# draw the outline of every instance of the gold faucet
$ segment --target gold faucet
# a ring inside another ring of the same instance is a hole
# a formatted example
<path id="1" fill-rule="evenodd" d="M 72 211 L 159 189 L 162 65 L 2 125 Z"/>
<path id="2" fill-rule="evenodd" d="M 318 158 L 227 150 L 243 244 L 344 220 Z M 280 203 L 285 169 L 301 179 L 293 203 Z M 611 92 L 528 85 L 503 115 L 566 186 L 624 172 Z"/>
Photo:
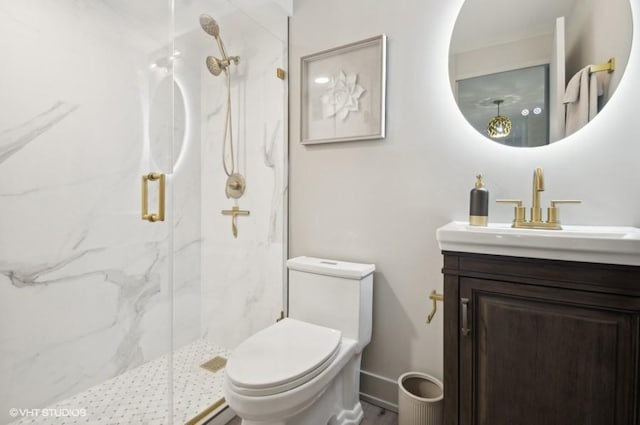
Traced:
<path id="1" fill-rule="evenodd" d="M 531 218 L 531 222 L 538 223 L 542 221 L 542 209 L 540 205 L 540 192 L 544 191 L 544 182 L 543 173 L 542 169 L 538 167 L 534 171 L 533 176 L 532 197 Z"/>
<path id="2" fill-rule="evenodd" d="M 503 203 L 515 203 L 514 214 L 514 218 L 512 227 L 517 228 L 543 229 L 552 230 L 562 230 L 559 218 L 559 209 L 556 204 L 565 203 L 579 203 L 582 201 L 576 200 L 555 200 L 551 201 L 550 206 L 547 210 L 547 221 L 543 221 L 540 199 L 540 192 L 544 191 L 544 180 L 542 168 L 537 167 L 534 171 L 533 175 L 532 196 L 532 205 L 530 209 L 530 220 L 526 220 L 524 207 L 521 200 L 509 199 L 501 199 L 496 201 Z"/>

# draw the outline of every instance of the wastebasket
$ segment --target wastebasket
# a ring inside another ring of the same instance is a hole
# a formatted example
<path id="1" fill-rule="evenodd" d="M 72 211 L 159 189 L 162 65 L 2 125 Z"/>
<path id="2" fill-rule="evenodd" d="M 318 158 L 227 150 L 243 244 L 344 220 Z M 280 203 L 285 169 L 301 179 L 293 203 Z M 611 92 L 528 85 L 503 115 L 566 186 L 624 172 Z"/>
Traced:
<path id="1" fill-rule="evenodd" d="M 443 425 L 443 385 L 441 381 L 427 374 L 418 372 L 409 372 L 402 375 L 398 378 L 398 425 Z"/>

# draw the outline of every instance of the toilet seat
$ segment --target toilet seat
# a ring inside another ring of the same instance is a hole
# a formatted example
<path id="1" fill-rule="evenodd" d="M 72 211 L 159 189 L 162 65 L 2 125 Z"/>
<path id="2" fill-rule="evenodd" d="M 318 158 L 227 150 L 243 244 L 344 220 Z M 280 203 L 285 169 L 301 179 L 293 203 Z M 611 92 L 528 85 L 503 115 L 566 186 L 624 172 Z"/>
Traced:
<path id="1" fill-rule="evenodd" d="M 266 396 L 280 393 L 302 385 L 325 370 L 334 360 L 339 352 L 342 336 L 340 331 L 288 318 L 281 321 L 253 335 L 238 346 L 230 357 L 225 369 L 227 384 L 238 394 L 253 396 Z"/>

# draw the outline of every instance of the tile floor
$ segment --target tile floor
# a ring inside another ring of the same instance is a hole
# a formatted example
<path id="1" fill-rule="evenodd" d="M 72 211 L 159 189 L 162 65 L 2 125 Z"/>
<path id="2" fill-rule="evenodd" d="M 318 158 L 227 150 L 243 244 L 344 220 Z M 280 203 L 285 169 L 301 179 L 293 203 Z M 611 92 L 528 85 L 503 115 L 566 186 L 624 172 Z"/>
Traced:
<path id="1" fill-rule="evenodd" d="M 71 418 L 64 416 L 56 418 L 41 416 L 18 419 L 12 425 L 44 424 L 48 425 L 131 424 L 162 425 L 168 422 L 168 356 L 161 357 L 58 403 L 45 410 L 73 410 L 82 409 L 87 414 Z M 223 396 L 222 392 L 223 374 L 221 370 L 213 373 L 200 367 L 200 365 L 216 356 L 228 357 L 230 352 L 226 349 L 215 346 L 204 340 L 199 340 L 173 353 L 174 404 L 173 417 L 175 424 L 182 424 L 188 421 Z M 360 425 L 397 425 L 397 414 L 370 404 L 363 401 L 364 419 Z M 240 425 L 240 421 L 237 417 L 226 425 Z"/>
<path id="2" fill-rule="evenodd" d="M 153 425 L 163 425 L 168 423 L 168 370 L 169 356 L 165 355 L 58 403 L 44 410 L 52 414 L 25 417 L 11 424 L 16 425 L 41 424 L 52 425 L 138 424 Z M 197 415 L 223 396 L 222 388 L 223 376 L 222 370 L 214 373 L 200 367 L 200 365 L 216 356 L 228 357 L 229 351 L 214 345 L 204 340 L 198 340 L 173 353 L 174 408 L 172 412 L 174 423 L 183 424 Z M 58 412 L 65 416 L 53 417 Z M 70 417 L 67 411 L 73 412 Z"/>
<path id="3" fill-rule="evenodd" d="M 364 412 L 364 419 L 360 425 L 398 425 L 398 417 L 397 413 L 370 404 L 363 401 L 362 404 Z"/>
<path id="4" fill-rule="evenodd" d="M 364 412 L 364 418 L 360 425 L 398 425 L 398 418 L 396 413 L 387 410 L 362 401 L 362 404 Z M 240 418 L 235 418 L 226 425 L 240 425 L 241 423 Z"/>

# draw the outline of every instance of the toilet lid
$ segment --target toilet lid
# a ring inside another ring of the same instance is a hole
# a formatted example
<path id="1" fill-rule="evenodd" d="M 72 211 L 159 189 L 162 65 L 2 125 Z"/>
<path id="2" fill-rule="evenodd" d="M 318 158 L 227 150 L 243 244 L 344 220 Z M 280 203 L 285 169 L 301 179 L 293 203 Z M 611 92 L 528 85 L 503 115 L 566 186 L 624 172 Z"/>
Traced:
<path id="1" fill-rule="evenodd" d="M 330 364 L 336 356 L 340 347 L 341 331 L 304 322 L 289 318 L 285 319 L 253 335 L 238 346 L 233 352 L 226 366 L 226 377 L 236 391 L 249 395 L 263 395 L 279 393 L 301 385 L 316 376 Z"/>

